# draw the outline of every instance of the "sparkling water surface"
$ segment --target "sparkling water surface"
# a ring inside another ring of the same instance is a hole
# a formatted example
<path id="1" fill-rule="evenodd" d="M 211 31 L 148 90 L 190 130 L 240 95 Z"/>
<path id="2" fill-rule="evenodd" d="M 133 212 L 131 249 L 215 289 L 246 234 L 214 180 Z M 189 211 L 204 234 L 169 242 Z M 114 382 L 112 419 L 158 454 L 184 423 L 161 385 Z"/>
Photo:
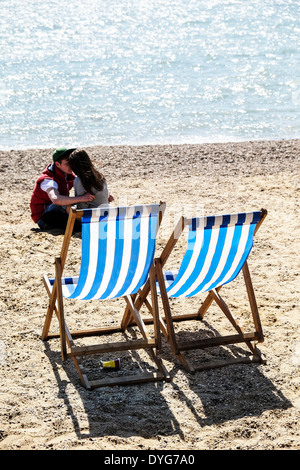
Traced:
<path id="1" fill-rule="evenodd" d="M 166 143 L 190 143 L 299 138 L 300 71 L 299 67 L 300 25 L 300 1 L 288 0 L 190 0 L 0 0 L 0 33 L 1 43 L 0 66 L 0 149 L 45 148 L 68 146 L 157 144 Z"/>

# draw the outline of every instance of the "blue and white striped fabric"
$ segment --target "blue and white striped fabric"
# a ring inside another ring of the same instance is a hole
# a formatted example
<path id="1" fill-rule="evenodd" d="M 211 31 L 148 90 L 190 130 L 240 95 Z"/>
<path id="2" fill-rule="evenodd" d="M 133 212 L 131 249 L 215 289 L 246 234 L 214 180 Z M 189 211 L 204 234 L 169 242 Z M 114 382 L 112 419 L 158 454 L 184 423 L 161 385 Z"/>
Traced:
<path id="1" fill-rule="evenodd" d="M 190 297 L 228 283 L 234 279 L 240 271 L 250 252 L 253 245 L 253 237 L 255 228 L 261 216 L 260 210 L 255 212 L 227 215 L 204 217 L 191 219 L 189 227 L 188 242 L 187 249 L 178 272 L 175 272 L 172 280 L 172 272 L 168 272 L 168 281 L 166 284 L 167 292 L 169 297 Z"/>
<path id="2" fill-rule="evenodd" d="M 123 207 L 110 207 L 85 210 L 82 220 L 82 252 L 81 265 L 79 277 L 69 278 L 62 278 L 62 284 L 63 296 L 72 299 L 108 299 L 120 297 L 136 293 L 146 282 L 154 258 L 156 235 L 158 224 L 159 204 L 150 205 Z"/>

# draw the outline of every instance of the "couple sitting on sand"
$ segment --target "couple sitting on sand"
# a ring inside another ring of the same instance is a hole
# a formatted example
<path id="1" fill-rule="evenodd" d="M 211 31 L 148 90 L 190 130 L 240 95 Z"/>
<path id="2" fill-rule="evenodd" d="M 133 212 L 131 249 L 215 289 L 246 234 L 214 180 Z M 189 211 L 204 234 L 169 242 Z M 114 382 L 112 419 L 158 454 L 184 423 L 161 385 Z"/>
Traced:
<path id="1" fill-rule="evenodd" d="M 113 201 L 113 197 L 109 194 L 106 179 L 93 165 L 86 151 L 79 149 L 69 149 L 64 148 L 55 150 L 53 154 L 53 163 L 46 168 L 37 180 L 30 200 L 31 216 L 33 220 L 42 230 L 46 230 L 56 228 L 65 229 L 67 223 L 69 210 L 72 205 L 76 204 L 78 208 L 98 207 L 101 205 L 106 205 Z M 70 190 L 74 185 L 75 196 L 70 196 Z M 80 225 L 76 228 L 80 231 Z"/>

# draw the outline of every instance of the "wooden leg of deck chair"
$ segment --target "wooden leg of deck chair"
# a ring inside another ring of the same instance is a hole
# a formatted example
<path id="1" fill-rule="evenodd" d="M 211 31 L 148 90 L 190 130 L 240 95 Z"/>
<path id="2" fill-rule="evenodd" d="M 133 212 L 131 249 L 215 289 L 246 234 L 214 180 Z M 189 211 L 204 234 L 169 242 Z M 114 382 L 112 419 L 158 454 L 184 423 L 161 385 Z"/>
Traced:
<path id="1" fill-rule="evenodd" d="M 163 273 L 161 261 L 158 258 L 156 261 L 156 269 L 160 292 L 167 326 L 168 336 L 168 340 L 170 344 L 173 354 L 177 354 L 179 352 L 178 349 L 177 344 L 172 317 L 171 311 L 168 299 L 165 283 L 163 276 Z"/>
<path id="2" fill-rule="evenodd" d="M 211 294 L 216 302 L 237 332 L 238 332 L 238 334 L 245 338 L 244 340 L 250 350 L 254 355 L 255 353 L 255 349 L 252 344 L 250 340 L 246 339 L 243 329 L 240 326 L 236 320 L 233 316 L 230 310 L 225 302 L 219 294 L 214 290 L 213 291 L 212 289 Z M 255 335 L 252 335 L 252 339 L 258 339 L 258 335 L 253 334 Z"/>
<path id="3" fill-rule="evenodd" d="M 160 291 L 165 317 L 167 334 L 167 338 L 171 348 L 172 352 L 187 370 L 191 373 L 195 372 L 194 368 L 184 355 L 179 349 L 175 334 L 173 320 L 167 293 L 164 279 L 161 260 L 157 258 L 156 263 L 156 270 Z"/>
<path id="4" fill-rule="evenodd" d="M 76 218 L 76 213 L 72 207 L 70 211 L 68 220 L 64 236 L 60 257 L 61 257 L 61 271 L 63 271 L 64 266 L 70 241 L 73 231 Z M 45 320 L 41 337 L 42 337 L 42 341 L 43 340 L 47 339 L 49 331 L 55 305 L 57 297 L 57 283 L 55 279 L 55 281 L 50 298 Z"/>
<path id="5" fill-rule="evenodd" d="M 150 269 L 149 277 L 152 302 L 152 313 L 154 325 L 154 330 L 155 338 L 157 345 L 157 350 L 161 350 L 161 321 L 159 313 L 158 301 L 156 285 L 156 281 L 157 277 L 156 272 L 156 262 Z M 170 381 L 170 377 L 168 372 L 165 368 L 161 359 L 158 355 L 156 350 L 155 361 L 159 369 L 165 377 L 165 379 L 168 383 Z"/>
<path id="6" fill-rule="evenodd" d="M 209 292 L 218 305 L 230 322 L 237 332 L 242 335 L 243 331 L 236 320 L 233 317 L 227 305 L 220 295 L 214 290 L 213 290 Z"/>
<path id="7" fill-rule="evenodd" d="M 125 310 L 121 323 L 121 328 L 123 332 L 125 331 L 133 320 L 133 317 L 130 309 L 127 303 Z M 131 296 L 131 297 L 134 302 L 137 295 L 137 294 L 135 294 Z"/>
<path id="8" fill-rule="evenodd" d="M 159 322 L 159 312 L 157 295 L 156 284 L 156 269 L 155 265 L 152 265 L 149 274 L 150 285 L 152 302 L 152 306 L 154 325 L 154 330 L 155 338 L 157 342 L 157 349 L 161 349 L 161 338 Z"/>
<path id="9" fill-rule="evenodd" d="M 158 310 L 158 306 L 156 288 L 155 269 L 152 265 L 149 275 L 150 287 L 152 297 L 153 307 L 153 315 L 154 331 L 155 341 L 154 346 L 156 350 L 155 352 L 153 347 L 146 349 L 151 358 L 155 363 L 166 381 L 170 381 L 169 375 L 163 364 L 161 359 L 158 355 L 157 352 L 161 347 L 161 338 L 159 326 Z M 151 340 L 143 320 L 131 297 L 127 296 L 125 299 L 130 310 L 135 323 L 138 327 L 142 335 L 146 341 Z"/>
<path id="10" fill-rule="evenodd" d="M 264 337 L 258 309 L 254 291 L 252 283 L 249 268 L 246 260 L 242 270 L 246 287 L 249 301 L 256 333 L 257 331 L 258 337 L 257 342 L 260 343 L 264 341 Z M 266 363 L 265 357 L 263 358 L 261 353 L 255 344 L 253 347 L 253 354 L 257 355 L 262 363 Z"/>
<path id="11" fill-rule="evenodd" d="M 64 311 L 62 291 L 61 276 L 62 272 L 61 261 L 60 257 L 56 257 L 56 262 L 55 269 L 56 267 L 57 292 L 58 313 L 58 317 L 60 333 L 61 348 L 62 360 L 65 361 L 67 357 L 66 338 L 66 332 L 64 316 Z"/>
<path id="12" fill-rule="evenodd" d="M 153 310 L 152 306 L 147 298 L 150 292 L 150 278 L 145 285 L 134 298 L 134 304 L 138 312 L 142 307 L 144 303 L 148 310 L 151 314 L 151 318 L 144 319 L 144 323 L 147 324 L 153 323 Z M 124 313 L 121 325 L 122 331 L 126 330 L 128 326 L 135 323 L 133 316 L 131 314 L 129 307 L 127 306 Z M 158 316 L 160 327 L 162 332 L 167 339 L 168 333 L 164 322 L 158 310 Z M 155 290 L 156 292 L 156 285 Z"/>
<path id="13" fill-rule="evenodd" d="M 244 332 L 232 315 L 228 307 L 220 295 L 213 290 L 211 294 L 216 302 L 234 327 L 250 350 L 254 356 L 256 356 L 259 361 L 264 362 L 261 356 L 260 351 L 256 348 L 255 344 L 252 344 L 251 341 L 259 341 L 260 337 L 260 334 L 257 327 L 257 324 L 254 320 L 255 326 L 255 332 L 246 334 Z M 228 340 L 224 336 L 224 341 Z M 238 343 L 238 337 L 237 340 Z M 253 294 L 254 296 L 254 291 Z M 234 345 L 234 340 L 233 343 Z"/>
<path id="14" fill-rule="evenodd" d="M 91 389 L 88 378 L 84 369 L 84 368 L 81 363 L 79 357 L 72 357 L 72 359 L 74 363 L 82 383 L 87 389 Z M 74 347 L 74 342 L 71 334 L 65 322 L 66 338 L 66 340 L 69 347 Z M 43 280 L 46 290 L 50 299 L 51 296 L 51 288 L 50 283 L 47 277 L 45 275 Z M 59 314 L 58 309 L 56 303 L 54 306 L 54 311 L 58 320 L 59 320 Z M 52 337 L 60 336 L 60 334 L 56 335 L 53 334 Z"/>
<path id="15" fill-rule="evenodd" d="M 153 314 L 155 312 L 151 304 L 147 298 L 150 290 L 150 276 L 149 279 L 149 286 L 148 286 L 140 292 L 135 302 L 135 306 L 139 311 L 143 304 L 147 307 L 147 308 L 151 315 L 151 318 L 147 318 L 144 320 L 146 324 L 154 323 L 154 318 L 157 316 L 161 332 L 163 333 L 166 338 L 168 338 L 168 332 L 164 321 L 159 312 L 158 304 L 157 299 L 157 295 L 156 284 L 157 276 L 155 273 L 155 278 L 153 278 L 153 282 L 151 292 L 155 292 L 155 298 L 157 314 Z M 155 264 L 155 268 L 154 272 L 156 273 L 156 261 Z M 152 304 L 154 304 L 153 295 L 152 297 Z"/>
<path id="16" fill-rule="evenodd" d="M 148 295 L 150 292 L 150 282 L 149 277 L 148 279 L 140 292 L 133 297 L 131 298 L 134 298 L 135 307 L 137 308 L 138 312 L 142 306 L 143 302 L 142 298 L 143 299 L 146 299 Z M 123 331 L 125 331 L 129 324 L 134 320 L 128 305 L 127 305 L 121 324 Z"/>
<path id="17" fill-rule="evenodd" d="M 134 319 L 135 323 L 138 327 L 143 337 L 147 342 L 151 339 L 149 334 L 143 321 L 138 310 L 137 310 L 131 297 L 129 296 L 125 296 L 127 297 L 124 297 Z M 153 350 L 152 348 L 148 350 L 148 354 L 149 353 L 151 358 L 155 361 L 155 355 Z"/>
<path id="18" fill-rule="evenodd" d="M 152 318 L 147 318 L 144 320 L 145 324 L 152 323 L 153 323 L 153 309 L 152 306 L 148 300 L 149 299 L 145 299 L 144 302 L 145 305 L 150 313 L 152 317 Z M 168 333 L 166 325 L 164 320 L 161 316 L 159 312 L 158 315 L 158 317 L 160 328 L 161 331 L 166 338 L 168 338 Z"/>
<path id="19" fill-rule="evenodd" d="M 247 261 L 246 261 L 242 269 L 248 296 L 252 314 L 255 327 L 257 334 L 258 332 L 259 339 L 258 337 L 258 342 L 263 342 L 264 340 L 263 332 L 261 323 L 258 310 L 254 291 L 248 266 Z"/>
<path id="20" fill-rule="evenodd" d="M 51 295 L 50 295 L 48 307 L 41 337 L 43 341 L 47 339 L 53 314 L 54 308 L 57 298 L 57 282 L 55 281 L 52 291 Z"/>
<path id="21" fill-rule="evenodd" d="M 135 308 L 133 300 L 130 296 L 125 296 L 127 297 L 124 297 L 128 307 L 129 308 L 132 315 L 134 317 L 135 323 L 138 327 L 144 339 L 147 340 L 149 339 L 149 334 L 140 315 L 140 314 L 136 308 Z"/>
<path id="22" fill-rule="evenodd" d="M 143 304 L 143 303 L 147 304 L 148 309 L 150 305 L 147 299 L 147 297 L 150 292 L 150 279 L 148 279 L 145 285 L 142 290 L 141 290 L 136 294 L 131 296 L 131 297 L 134 301 L 135 306 L 137 309 L 139 311 Z M 130 324 L 134 322 L 134 318 L 127 304 L 122 320 L 121 325 L 123 331 L 125 331 Z M 152 307 L 148 310 L 152 313 Z"/>
<path id="23" fill-rule="evenodd" d="M 198 311 L 198 316 L 202 319 L 212 303 L 214 299 L 212 294 L 209 292 L 206 298 L 202 304 Z M 222 286 L 220 286 L 215 289 L 215 291 L 218 293 Z"/>

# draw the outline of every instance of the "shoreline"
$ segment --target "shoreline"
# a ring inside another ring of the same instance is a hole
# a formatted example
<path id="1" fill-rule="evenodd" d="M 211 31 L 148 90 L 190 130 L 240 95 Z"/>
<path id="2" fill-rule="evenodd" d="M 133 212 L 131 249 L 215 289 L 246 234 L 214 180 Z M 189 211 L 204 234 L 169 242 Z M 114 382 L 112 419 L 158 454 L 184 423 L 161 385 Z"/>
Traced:
<path id="1" fill-rule="evenodd" d="M 300 218 L 300 139 L 274 141 L 250 141 L 239 143 L 85 147 L 94 162 L 104 173 L 117 204 L 123 202 L 130 204 L 165 201 L 171 218 L 164 216 L 157 242 L 158 253 L 162 250 L 169 236 L 169 220 L 178 217 L 183 209 L 194 210 L 199 209 L 206 214 L 226 213 L 265 208 L 269 214 L 256 235 L 249 263 L 265 339 L 258 347 L 267 360 L 266 364 L 241 365 L 188 374 L 170 352 L 169 346 L 163 341 L 162 359 L 172 378 L 170 383 L 100 389 L 91 393 L 82 388 L 72 361 L 61 362 L 59 339 L 42 342 L 40 338 L 48 299 L 42 281 L 42 274 L 54 275 L 54 257 L 60 253 L 63 235 L 60 231 L 40 232 L 30 218 L 29 201 L 35 180 L 51 160 L 52 149 L 37 149 L 0 151 L 0 222 L 2 281 L 0 296 L 0 362 L 1 384 L 0 405 L 0 449 L 7 450 L 157 450 L 274 450 L 281 449 L 296 450 L 300 448 L 299 416 L 300 412 L 299 270 Z M 112 324 L 119 321 L 123 313 L 123 304 L 116 302 L 111 305 L 87 303 L 67 307 L 66 316 L 90 328 L 98 326 L 102 309 L 108 312 Z M 241 323 L 247 322 L 248 304 L 243 283 L 237 279 L 222 295 Z M 192 322 L 187 325 L 182 323 L 178 326 L 180 334 L 195 336 L 206 331 L 207 323 Z M 66 268 L 66 274 L 71 274 L 80 251 L 80 237 L 74 237 Z M 213 305 L 206 322 L 216 329 L 227 328 L 227 322 Z M 230 354 L 223 349 L 211 352 L 217 357 Z M 184 244 L 177 243 L 175 255 L 184 249 Z M 189 308 L 196 310 L 198 303 L 192 299 Z M 184 311 L 188 308 L 184 302 L 181 307 Z"/>
<path id="2" fill-rule="evenodd" d="M 200 174 L 206 172 L 208 168 L 214 168 L 221 171 L 224 176 L 230 176 L 232 172 L 244 174 L 248 171 L 250 175 L 254 170 L 260 174 L 269 171 L 283 171 L 287 169 L 293 171 L 293 163 L 297 172 L 299 164 L 299 159 L 298 155 L 300 143 L 300 138 L 290 140 L 268 140 L 220 143 L 186 144 L 135 145 L 97 146 L 83 147 L 89 154 L 96 164 L 108 171 L 110 176 L 114 177 L 114 174 L 120 176 L 120 170 L 131 171 L 135 174 L 137 169 L 143 170 L 142 177 L 163 170 L 173 173 L 177 171 L 177 167 L 187 175 L 191 169 L 196 171 Z M 0 150 L 0 170 L 4 173 L 10 173 L 9 164 L 10 157 L 15 158 L 18 165 L 23 158 L 26 169 L 34 180 L 45 165 L 52 161 L 52 154 L 55 148 L 34 148 L 25 150 Z M 27 159 L 32 163 L 32 169 L 28 164 Z M 165 173 L 166 178 L 169 173 Z"/>
<path id="3" fill-rule="evenodd" d="M 172 145 L 173 146 L 190 146 L 215 145 L 238 144 L 266 142 L 281 142 L 296 141 L 300 139 L 300 137 L 285 137 L 271 138 L 264 137 L 266 138 L 250 138 L 252 139 L 240 138 L 235 139 L 233 138 L 217 141 L 213 140 L 193 141 L 186 141 L 178 142 L 172 141 L 146 142 L 116 143 L 118 142 L 105 143 L 83 144 L 77 145 L 70 143 L 70 147 L 84 148 L 111 147 L 155 147 Z M 28 145 L 25 147 L 0 147 L 0 152 L 20 151 L 41 150 L 51 150 L 57 147 L 50 146 L 32 146 Z M 65 144 L 60 145 L 65 147 Z"/>

